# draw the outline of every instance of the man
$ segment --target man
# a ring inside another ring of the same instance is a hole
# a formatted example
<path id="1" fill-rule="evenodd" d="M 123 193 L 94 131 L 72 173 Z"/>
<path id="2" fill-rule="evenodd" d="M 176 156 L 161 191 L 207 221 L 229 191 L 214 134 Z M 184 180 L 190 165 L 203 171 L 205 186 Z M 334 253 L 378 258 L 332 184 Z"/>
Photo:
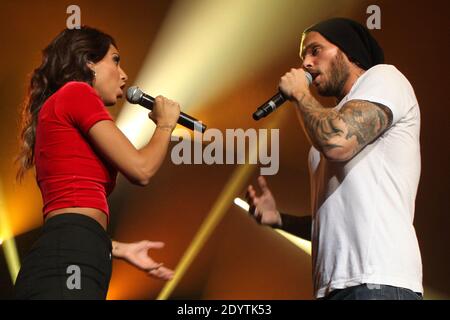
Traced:
<path id="1" fill-rule="evenodd" d="M 409 82 L 394 66 L 385 64 L 383 51 L 365 27 L 349 19 L 335 18 L 317 24 L 307 29 L 303 34 L 300 50 L 302 69 L 292 69 L 281 78 L 279 88 L 295 105 L 300 121 L 312 146 L 309 155 L 309 164 L 311 183 L 312 217 L 297 217 L 279 213 L 274 199 L 263 177 L 257 178 L 262 194 L 258 197 L 253 186 L 249 186 L 247 196 L 255 217 L 263 224 L 279 227 L 312 240 L 313 284 L 315 297 L 323 299 L 421 299 L 423 291 L 422 284 L 422 266 L 419 247 L 413 224 L 415 199 L 420 175 L 420 111 L 414 92 Z M 311 95 L 304 69 L 313 76 L 313 85 L 321 96 L 335 96 L 338 104 L 332 108 L 325 108 Z"/>

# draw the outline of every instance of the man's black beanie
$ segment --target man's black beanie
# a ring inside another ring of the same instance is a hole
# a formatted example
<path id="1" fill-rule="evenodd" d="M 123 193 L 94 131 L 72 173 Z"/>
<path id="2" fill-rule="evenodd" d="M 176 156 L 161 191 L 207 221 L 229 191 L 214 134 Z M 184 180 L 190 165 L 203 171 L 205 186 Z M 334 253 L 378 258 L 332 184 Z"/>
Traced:
<path id="1" fill-rule="evenodd" d="M 367 28 L 357 22 L 344 18 L 333 18 L 316 24 L 308 28 L 304 32 L 304 34 L 313 31 L 315 31 L 319 33 L 329 41 L 341 49 L 346 54 L 350 61 L 357 63 L 362 68 L 366 70 L 375 65 L 384 63 L 384 54 L 382 49 L 377 42 L 372 36 Z"/>

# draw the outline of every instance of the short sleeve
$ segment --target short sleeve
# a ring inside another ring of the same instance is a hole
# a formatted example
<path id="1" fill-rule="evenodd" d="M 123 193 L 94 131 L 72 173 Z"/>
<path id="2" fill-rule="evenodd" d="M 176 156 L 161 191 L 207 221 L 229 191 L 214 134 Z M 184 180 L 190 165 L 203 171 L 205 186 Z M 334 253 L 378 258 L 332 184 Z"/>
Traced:
<path id="1" fill-rule="evenodd" d="M 97 122 L 103 120 L 112 120 L 111 116 L 106 109 L 102 101 L 93 88 L 89 84 L 82 82 L 70 82 L 61 88 L 56 101 L 58 112 L 65 120 L 67 122 L 82 131 L 82 133 L 87 134 L 90 128 Z"/>
<path id="2" fill-rule="evenodd" d="M 349 93 L 348 101 L 353 100 L 364 100 L 382 104 L 390 109 L 393 115 L 393 120 L 392 125 L 401 120 L 416 103 L 415 95 L 411 85 L 401 72 L 391 65 L 377 65 L 368 70 L 362 77 L 353 90 Z"/>

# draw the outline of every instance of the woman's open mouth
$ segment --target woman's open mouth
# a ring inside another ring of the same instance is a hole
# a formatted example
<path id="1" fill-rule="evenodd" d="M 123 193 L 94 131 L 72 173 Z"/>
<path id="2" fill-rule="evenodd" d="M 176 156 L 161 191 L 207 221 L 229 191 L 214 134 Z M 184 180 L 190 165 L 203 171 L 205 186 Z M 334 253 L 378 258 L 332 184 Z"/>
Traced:
<path id="1" fill-rule="evenodd" d="M 125 86 L 125 84 L 123 85 L 119 88 L 120 93 L 118 97 L 121 98 L 123 97 L 123 90 Z"/>

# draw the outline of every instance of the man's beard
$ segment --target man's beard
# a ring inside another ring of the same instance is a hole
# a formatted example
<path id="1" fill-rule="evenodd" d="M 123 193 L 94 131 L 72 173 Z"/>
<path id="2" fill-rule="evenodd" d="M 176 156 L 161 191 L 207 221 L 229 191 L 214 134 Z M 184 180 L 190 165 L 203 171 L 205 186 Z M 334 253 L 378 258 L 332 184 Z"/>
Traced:
<path id="1" fill-rule="evenodd" d="M 325 82 L 323 87 L 319 87 L 318 91 L 321 96 L 328 96 L 341 97 L 343 90 L 345 84 L 349 76 L 349 72 L 348 67 L 345 63 L 344 58 L 342 52 L 338 52 L 335 58 L 331 62 L 329 74 L 329 81 Z"/>

